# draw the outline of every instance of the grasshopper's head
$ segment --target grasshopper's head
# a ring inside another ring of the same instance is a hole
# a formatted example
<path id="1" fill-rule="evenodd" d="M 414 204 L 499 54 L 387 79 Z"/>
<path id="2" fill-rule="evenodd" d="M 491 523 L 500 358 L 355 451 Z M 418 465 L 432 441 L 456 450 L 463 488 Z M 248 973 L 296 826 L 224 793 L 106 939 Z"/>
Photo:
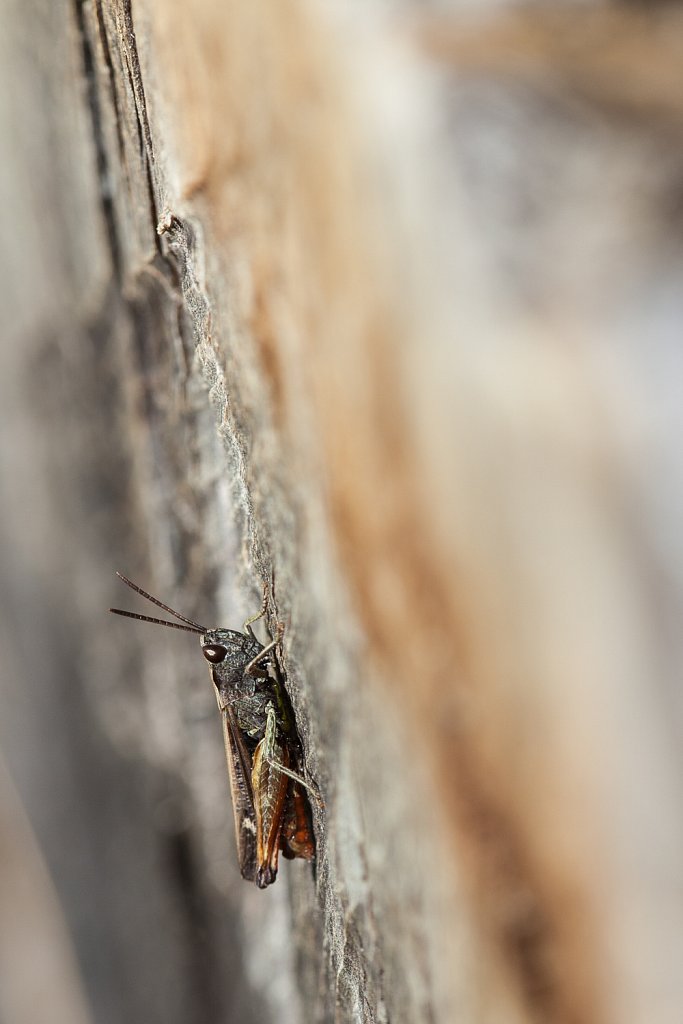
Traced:
<path id="1" fill-rule="evenodd" d="M 225 662 L 234 665 L 246 663 L 254 657 L 260 648 L 260 644 L 247 634 L 228 629 L 216 628 L 205 632 L 200 639 L 201 649 L 206 660 L 212 665 L 219 665 Z"/>
<path id="2" fill-rule="evenodd" d="M 263 647 L 254 637 L 232 630 L 218 628 L 206 631 L 200 639 L 202 653 L 210 666 L 212 679 L 218 690 L 222 692 L 230 692 L 244 689 L 245 680 L 244 675 L 246 668 Z M 253 691 L 253 679 L 247 689 Z"/>

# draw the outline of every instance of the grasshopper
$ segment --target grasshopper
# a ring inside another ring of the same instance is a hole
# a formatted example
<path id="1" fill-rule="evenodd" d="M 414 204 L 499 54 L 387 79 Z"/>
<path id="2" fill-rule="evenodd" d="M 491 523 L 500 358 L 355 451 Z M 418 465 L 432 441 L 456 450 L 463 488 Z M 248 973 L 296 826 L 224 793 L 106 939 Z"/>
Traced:
<path id="1" fill-rule="evenodd" d="M 180 621 L 174 622 L 115 608 L 109 610 L 116 614 L 198 634 L 202 653 L 208 664 L 222 721 L 226 754 L 233 804 L 238 859 L 242 876 L 263 889 L 276 880 L 280 852 L 288 859 L 299 858 L 315 860 L 315 848 L 308 792 L 321 804 L 317 790 L 301 776 L 302 749 L 277 656 L 285 627 L 279 624 L 275 638 L 264 646 L 255 635 L 252 625 L 267 614 L 267 592 L 265 588 L 262 609 L 246 621 L 242 632 L 223 628 L 207 628 L 182 615 L 145 591 L 121 573 L 116 574 L 129 587 Z"/>

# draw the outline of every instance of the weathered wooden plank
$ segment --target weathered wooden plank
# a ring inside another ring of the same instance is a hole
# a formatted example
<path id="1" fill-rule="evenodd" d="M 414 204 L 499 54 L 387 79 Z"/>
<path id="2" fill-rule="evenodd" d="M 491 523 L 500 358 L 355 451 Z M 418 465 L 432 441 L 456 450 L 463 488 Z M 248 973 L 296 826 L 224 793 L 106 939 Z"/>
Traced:
<path id="1" fill-rule="evenodd" d="M 681 272 L 676 246 L 679 151 L 674 8 L 587 16 L 522 8 L 484 19 L 439 13 L 382 20 L 369 4 L 340 22 L 322 5 L 105 0 L 44 6 L 32 0 L 9 5 L 0 42 L 2 302 L 8 327 L 0 355 L 2 744 L 60 894 L 95 1020 L 186 1021 L 675 1021 L 680 1011 L 680 701 L 680 453 L 678 364 Z M 317 872 L 294 862 L 266 895 L 243 885 L 236 871 L 220 734 L 207 677 L 191 638 L 106 619 L 105 608 L 121 602 L 113 569 L 120 568 L 191 616 L 239 627 L 269 579 L 286 633 L 284 658 L 308 766 L 323 791 Z"/>

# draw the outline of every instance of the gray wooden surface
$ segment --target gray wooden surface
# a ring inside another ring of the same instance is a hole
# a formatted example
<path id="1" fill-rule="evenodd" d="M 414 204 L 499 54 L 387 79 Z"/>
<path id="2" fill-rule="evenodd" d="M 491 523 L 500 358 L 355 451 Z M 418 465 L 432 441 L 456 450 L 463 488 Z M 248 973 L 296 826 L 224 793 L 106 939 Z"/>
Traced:
<path id="1" fill-rule="evenodd" d="M 0 38 L 0 308 L 0 750 L 10 772 L 0 774 L 0 1020 L 98 1022 L 482 1022 L 678 1022 L 683 999 L 680 628 L 683 589 L 681 399 L 681 22 L 675 6 L 487 5 L 184 3 L 179 0 L 4 0 Z M 308 766 L 327 803 L 316 815 L 318 864 L 288 863 L 266 893 L 244 884 L 237 872 L 221 732 L 208 676 L 194 637 L 108 616 L 109 605 L 149 611 L 114 578 L 116 568 L 195 620 L 239 628 L 269 583 L 275 616 L 286 623 L 284 660 Z"/>

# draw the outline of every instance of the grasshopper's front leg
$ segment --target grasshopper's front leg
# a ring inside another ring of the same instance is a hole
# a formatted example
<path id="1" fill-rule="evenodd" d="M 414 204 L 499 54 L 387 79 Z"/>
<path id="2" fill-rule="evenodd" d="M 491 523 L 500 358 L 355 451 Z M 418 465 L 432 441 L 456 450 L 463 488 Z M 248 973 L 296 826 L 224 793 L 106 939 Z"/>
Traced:
<path id="1" fill-rule="evenodd" d="M 268 607 L 268 585 L 266 582 L 263 586 L 263 596 L 261 609 L 254 615 L 250 617 L 245 621 L 243 626 L 244 632 L 248 633 L 252 638 L 257 639 L 251 626 L 254 622 L 258 621 L 266 615 Z"/>
<path id="2" fill-rule="evenodd" d="M 278 623 L 277 632 L 276 637 L 257 654 L 244 668 L 244 674 L 254 676 L 263 674 L 263 670 L 260 665 L 264 658 L 268 656 L 281 642 L 285 628 L 283 623 Z"/>

